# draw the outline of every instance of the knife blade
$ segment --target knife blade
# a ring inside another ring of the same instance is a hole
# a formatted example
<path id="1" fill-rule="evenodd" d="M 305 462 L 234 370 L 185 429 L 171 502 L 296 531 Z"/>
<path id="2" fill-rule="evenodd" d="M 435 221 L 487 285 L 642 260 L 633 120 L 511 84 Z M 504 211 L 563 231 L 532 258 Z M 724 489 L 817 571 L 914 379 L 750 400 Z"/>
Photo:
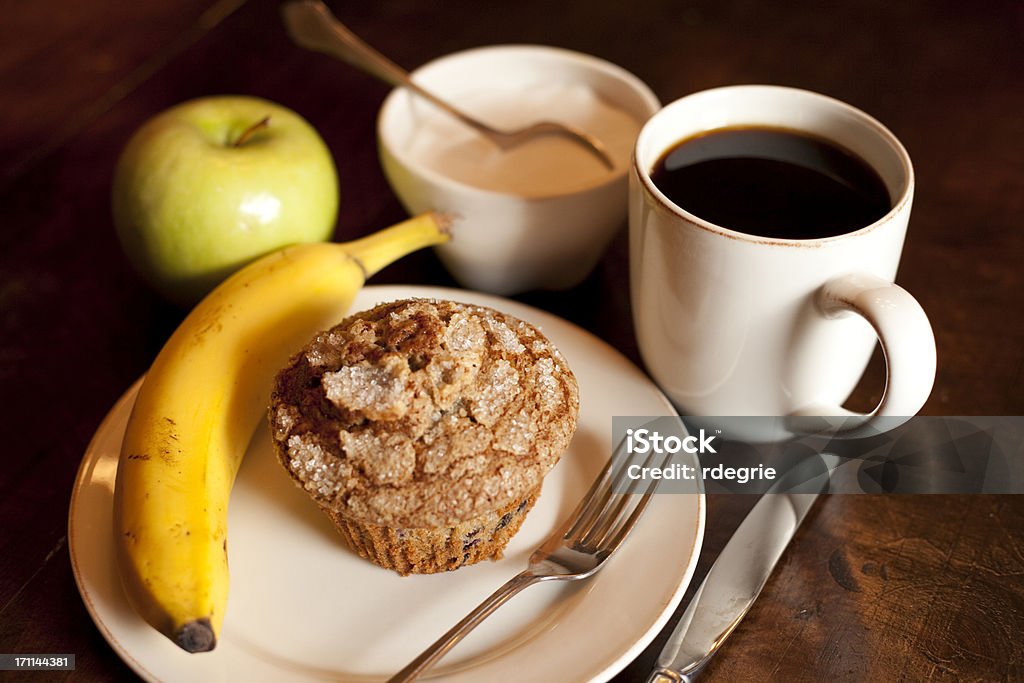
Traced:
<path id="1" fill-rule="evenodd" d="M 657 665 L 648 678 L 646 683 L 679 683 L 692 681 L 744 617 L 758 596 L 783 552 L 820 493 L 828 487 L 829 456 L 819 456 L 808 460 L 791 470 L 766 492 L 744 519 L 719 556 L 691 600 L 658 658 Z M 805 464 L 817 463 L 815 474 L 798 479 L 808 473 Z M 794 490 L 814 492 L 776 492 L 791 489 L 796 481 L 802 482 Z M 820 468 L 823 457 L 826 461 L 825 469 Z"/>

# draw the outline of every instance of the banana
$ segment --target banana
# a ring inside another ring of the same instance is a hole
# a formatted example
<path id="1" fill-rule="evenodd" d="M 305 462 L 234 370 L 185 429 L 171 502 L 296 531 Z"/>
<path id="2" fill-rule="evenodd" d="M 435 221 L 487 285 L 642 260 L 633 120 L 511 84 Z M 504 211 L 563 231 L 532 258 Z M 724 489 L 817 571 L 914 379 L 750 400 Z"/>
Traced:
<path id="1" fill-rule="evenodd" d="M 232 484 L 254 430 L 265 414 L 274 373 L 316 332 L 337 322 L 338 314 L 348 308 L 367 277 L 408 252 L 448 240 L 447 219 L 430 212 L 350 243 L 306 243 L 285 248 L 244 267 L 216 288 L 185 318 L 155 359 L 141 387 L 127 425 L 117 471 L 114 502 L 115 543 L 122 582 L 133 608 L 149 623 L 189 653 L 214 649 L 226 609 L 229 579 L 227 560 L 227 507 Z"/>

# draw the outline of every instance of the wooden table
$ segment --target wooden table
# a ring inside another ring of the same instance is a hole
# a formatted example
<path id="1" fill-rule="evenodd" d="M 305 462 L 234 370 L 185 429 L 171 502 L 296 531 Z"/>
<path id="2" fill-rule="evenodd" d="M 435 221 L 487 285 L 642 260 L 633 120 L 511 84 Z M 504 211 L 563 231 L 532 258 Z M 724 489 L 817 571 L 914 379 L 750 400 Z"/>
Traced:
<path id="1" fill-rule="evenodd" d="M 110 175 L 119 150 L 133 130 L 152 114 L 187 98 L 216 93 L 248 93 L 280 101 L 305 115 L 322 133 L 338 161 L 343 199 L 336 237 L 347 240 L 404 217 L 378 166 L 373 120 L 387 88 L 345 66 L 291 47 L 282 30 L 274 1 L 62 2 L 8 5 L 0 31 L 0 399 L 0 431 L 6 451 L 0 481 L 0 653 L 68 652 L 78 655 L 74 680 L 130 680 L 130 671 L 104 642 L 78 597 L 69 565 L 65 519 L 73 477 L 89 437 L 115 399 L 142 372 L 183 314 L 161 301 L 134 277 L 116 243 L 109 210 Z M 938 415 L 1024 413 L 1024 148 L 1024 63 L 1020 46 L 1024 20 L 1019 3 L 893 2 L 870 0 L 838 6 L 815 2 L 759 3 L 751 0 L 675 2 L 484 3 L 408 1 L 334 4 L 345 20 L 366 39 L 408 67 L 455 50 L 492 43 L 546 43 L 592 53 L 622 65 L 649 83 L 663 101 L 722 84 L 773 83 L 809 88 L 843 99 L 876 115 L 902 139 L 915 161 L 918 182 L 914 213 L 899 281 L 919 298 L 935 326 L 939 350 L 938 382 L 924 413 Z M 708 671 L 710 680 L 1024 680 L 1024 498 L 1013 496 L 833 496 L 818 503 L 751 612 Z M 627 241 L 619 236 L 592 277 L 573 291 L 519 297 L 578 323 L 639 361 L 631 328 L 627 283 Z M 712 498 L 697 584 L 752 500 Z M 424 251 L 383 272 L 375 282 L 452 284 L 433 254 Z M 668 633 L 664 633 L 615 680 L 642 681 Z M 867 407 L 877 399 L 882 377 L 876 361 L 852 404 Z"/>

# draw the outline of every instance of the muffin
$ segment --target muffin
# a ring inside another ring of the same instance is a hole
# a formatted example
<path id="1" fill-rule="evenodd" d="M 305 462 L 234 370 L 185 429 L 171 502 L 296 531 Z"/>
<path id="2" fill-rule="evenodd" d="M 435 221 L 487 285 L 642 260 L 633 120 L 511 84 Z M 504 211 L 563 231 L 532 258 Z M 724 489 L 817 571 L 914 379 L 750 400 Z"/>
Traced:
<path id="1" fill-rule="evenodd" d="M 269 414 L 275 449 L 284 468 L 330 517 L 350 547 L 366 559 L 402 574 L 443 572 L 499 556 L 535 502 L 544 479 L 569 444 L 575 429 L 579 403 L 577 381 L 560 353 L 534 326 L 492 309 L 447 301 L 412 299 L 383 304 L 350 317 L 314 338 L 276 377 Z"/>

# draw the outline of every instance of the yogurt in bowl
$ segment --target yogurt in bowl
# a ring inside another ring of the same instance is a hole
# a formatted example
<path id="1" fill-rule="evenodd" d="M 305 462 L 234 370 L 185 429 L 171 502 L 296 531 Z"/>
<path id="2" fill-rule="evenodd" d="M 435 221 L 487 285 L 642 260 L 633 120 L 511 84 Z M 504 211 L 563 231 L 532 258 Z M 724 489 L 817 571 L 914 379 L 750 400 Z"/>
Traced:
<path id="1" fill-rule="evenodd" d="M 388 96 L 378 117 L 378 136 L 382 166 L 391 185 L 410 214 L 433 209 L 459 214 L 452 241 L 438 248 L 439 255 L 453 276 L 466 287 L 506 295 L 534 289 L 564 289 L 579 283 L 591 271 L 618 229 L 624 224 L 627 207 L 627 174 L 632 146 L 640 127 L 661 105 L 649 88 L 633 75 L 607 61 L 567 50 L 540 46 L 493 46 L 455 53 L 429 63 L 412 73 L 414 80 L 466 112 L 497 128 L 513 129 L 545 119 L 573 124 L 603 141 L 612 156 L 614 168 L 610 170 L 588 151 L 565 137 L 545 136 L 505 151 L 433 105 L 400 87 Z"/>

